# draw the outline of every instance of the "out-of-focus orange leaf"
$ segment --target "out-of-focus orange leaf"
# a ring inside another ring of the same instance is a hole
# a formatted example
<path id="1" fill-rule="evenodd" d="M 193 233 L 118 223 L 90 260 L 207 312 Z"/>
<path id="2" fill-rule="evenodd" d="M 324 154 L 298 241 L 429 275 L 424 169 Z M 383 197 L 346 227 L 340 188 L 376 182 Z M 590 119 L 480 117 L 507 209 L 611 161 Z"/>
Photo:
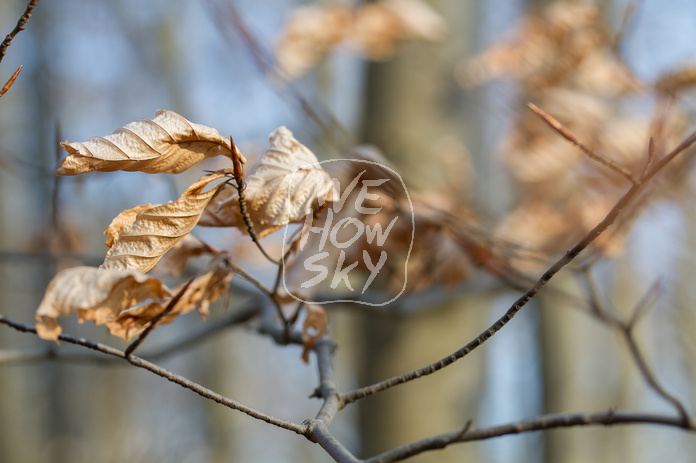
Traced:
<path id="1" fill-rule="evenodd" d="M 97 325 L 109 322 L 123 310 L 141 304 L 162 306 L 171 295 L 169 289 L 158 279 L 149 277 L 133 271 L 113 270 L 103 270 L 91 267 L 76 267 L 61 271 L 53 279 L 47 289 L 44 297 L 36 312 L 37 334 L 44 339 L 57 340 L 62 330 L 56 318 L 77 313 L 80 322 L 92 319 Z"/>
<path id="2" fill-rule="evenodd" d="M 208 184 L 224 176 L 224 173 L 216 173 L 202 178 L 187 189 L 177 201 L 155 206 L 138 212 L 131 221 L 130 212 L 120 214 L 115 221 L 121 217 L 120 225 L 113 225 L 105 232 L 110 238 L 111 247 L 101 267 L 106 269 L 134 270 L 145 273 L 152 269 L 163 255 L 185 237 L 197 223 L 199 218 L 218 188 L 202 191 Z"/>
<path id="3" fill-rule="evenodd" d="M 443 40 L 447 34 L 447 26 L 443 18 L 426 3 L 420 0 L 384 0 L 379 2 L 366 4 L 357 9 L 354 19 L 353 29 L 347 38 L 349 45 L 357 46 L 357 50 L 372 60 L 383 60 L 391 57 L 395 52 L 398 45 L 405 40 L 419 40 L 435 42 Z"/>
<path id="4" fill-rule="evenodd" d="M 192 123 L 176 113 L 168 110 L 159 110 L 153 120 L 143 119 L 128 124 L 105 137 L 94 137 L 85 142 L 61 143 L 69 154 L 62 162 L 60 168 L 56 171 L 57 175 L 74 175 L 94 171 L 110 172 L 119 170 L 152 173 L 180 173 L 203 159 L 219 155 L 231 156 L 230 140 L 220 136 L 217 130 L 203 125 Z"/>
<path id="5" fill-rule="evenodd" d="M 324 309 L 321 306 L 313 304 L 305 304 L 306 316 L 303 323 L 302 328 L 303 351 L 302 356 L 303 361 L 307 363 L 309 359 L 309 354 L 313 348 L 316 341 L 329 332 L 327 328 L 329 321 L 328 315 Z"/>
<path id="6" fill-rule="evenodd" d="M 353 7 L 333 4 L 296 8 L 287 22 L 276 52 L 276 56 L 280 66 L 289 77 L 298 77 L 315 66 L 339 44 L 345 44 L 368 59 L 375 60 L 383 60 L 392 56 L 399 44 L 406 40 L 440 41 L 446 37 L 447 25 L 443 18 L 426 3 L 420 0 L 382 0 Z"/>
<path id="7" fill-rule="evenodd" d="M 276 57 L 281 67 L 286 74 L 292 77 L 302 75 L 322 60 L 331 50 L 335 46 L 345 38 L 346 31 L 350 28 L 352 13 L 352 8 L 345 5 L 309 5 L 295 8 L 286 23 L 276 53 Z"/>
<path id="8" fill-rule="evenodd" d="M 287 224 L 300 221 L 314 210 L 320 202 L 333 200 L 337 195 L 329 174 L 320 166 L 316 157 L 310 150 L 295 139 L 291 131 L 284 127 L 280 127 L 270 135 L 271 145 L 246 179 L 247 186 L 244 192 L 248 212 L 258 236 L 262 238 Z M 242 220 L 236 193 L 229 187 L 222 189 L 209 206 L 201 225 L 210 226 L 234 226 L 246 230 Z"/>
<path id="9" fill-rule="evenodd" d="M 0 90 L 0 97 L 4 95 L 11 87 L 15 81 L 19 74 L 23 66 L 20 65 L 19 67 L 8 80 L 6 84 Z"/>

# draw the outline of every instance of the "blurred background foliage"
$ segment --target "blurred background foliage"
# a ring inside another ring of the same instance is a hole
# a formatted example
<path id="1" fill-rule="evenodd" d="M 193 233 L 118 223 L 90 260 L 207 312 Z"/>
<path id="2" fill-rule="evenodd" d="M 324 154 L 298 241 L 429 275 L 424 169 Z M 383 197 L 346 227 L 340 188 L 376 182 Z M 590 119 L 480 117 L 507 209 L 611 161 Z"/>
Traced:
<path id="1" fill-rule="evenodd" d="M 608 174 L 544 125 L 525 105 L 530 100 L 562 122 L 584 142 L 636 172 L 646 161 L 650 135 L 660 156 L 696 127 L 689 69 L 696 64 L 696 4 L 687 0 L 606 0 L 598 3 L 527 0 L 432 0 L 426 8 L 416 2 L 382 2 L 401 13 L 400 21 L 367 2 L 360 16 L 332 2 L 224 0 L 110 1 L 65 0 L 39 3 L 25 31 L 17 35 L 0 67 L 0 80 L 5 81 L 19 65 L 25 66 L 0 106 L 0 313 L 30 324 L 49 279 L 62 267 L 100 264 L 105 252 L 102 232 L 117 213 L 138 204 L 167 202 L 199 177 L 200 170 L 175 176 L 117 172 L 56 180 L 53 173 L 61 156 L 58 141 L 85 141 L 166 108 L 233 136 L 252 164 L 266 146 L 268 133 L 285 124 L 321 158 L 337 157 L 360 142 L 377 145 L 422 201 L 458 217 L 461 231 L 452 253 L 433 241 L 420 242 L 421 252 L 437 248 L 437 272 L 396 310 L 368 311 L 352 306 L 330 308 L 331 334 L 339 346 L 334 363 L 340 389 L 348 390 L 433 362 L 463 345 L 503 313 L 518 294 L 504 268 L 534 276 L 600 220 L 627 185 L 619 176 Z M 290 434 L 221 407 L 147 373 L 123 366 L 42 360 L 48 345 L 34 337 L 0 328 L 0 456 L 9 462 L 232 461 L 329 461 L 321 449 Z M 647 388 L 618 336 L 565 294 L 588 297 L 581 280 L 570 271 L 473 356 L 432 376 L 363 400 L 342 412 L 331 429 L 350 450 L 363 457 L 427 436 L 455 429 L 471 419 L 480 427 L 548 413 L 605 410 L 611 407 L 660 411 L 670 407 Z M 607 234 L 590 253 L 597 259 L 590 269 L 604 303 L 627 317 L 656 281 L 660 281 L 655 301 L 636 327 L 642 350 L 665 387 L 691 409 L 696 396 L 694 292 L 696 224 L 693 206 L 693 162 L 688 157 L 623 218 L 622 233 Z M 306 399 L 316 385 L 315 369 L 300 362 L 300 347 L 281 347 L 254 332 L 238 327 L 161 361 L 164 366 L 250 406 L 297 421 L 315 415 L 318 404 Z M 651 426 L 559 430 L 454 446 L 445 451 L 418 456 L 412 461 L 688 462 L 696 450 L 693 435 Z M 261 278 L 271 278 L 239 233 L 202 229 L 199 234 L 219 248 L 230 249 Z M 148 341 L 155 348 L 204 323 L 192 314 L 156 331 Z M 27 5 L 20 0 L 0 2 L 0 32 L 8 34 Z M 66 332 L 123 347 L 97 327 L 66 322 Z M 471 226 L 484 231 L 483 248 L 457 247 Z M 275 48 L 285 73 L 269 65 Z M 517 245 L 534 252 L 535 259 L 511 250 Z M 218 304 L 210 318 L 223 316 L 225 308 Z"/>

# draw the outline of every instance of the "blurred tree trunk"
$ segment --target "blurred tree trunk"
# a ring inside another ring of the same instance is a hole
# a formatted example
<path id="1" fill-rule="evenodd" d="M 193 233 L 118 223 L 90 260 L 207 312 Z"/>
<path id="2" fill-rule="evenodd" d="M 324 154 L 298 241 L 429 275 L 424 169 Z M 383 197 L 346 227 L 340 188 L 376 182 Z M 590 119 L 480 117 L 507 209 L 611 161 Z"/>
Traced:
<path id="1" fill-rule="evenodd" d="M 446 45 L 410 44 L 403 47 L 397 57 L 388 62 L 369 65 L 366 82 L 362 140 L 378 146 L 394 164 L 413 192 L 417 189 L 437 190 L 445 179 L 446 167 L 439 163 L 443 157 L 441 150 L 443 140 L 455 138 L 460 143 L 467 138 L 467 146 L 477 130 L 474 105 L 465 105 L 465 93 L 455 86 L 452 76 L 452 66 L 455 59 L 470 53 L 476 32 L 476 6 L 474 2 L 439 1 L 434 5 L 448 19 L 451 35 Z M 454 367 L 439 373 L 440 377 L 435 381 L 425 378 L 364 400 L 359 403 L 360 416 L 361 456 L 367 457 L 413 440 L 459 428 L 475 415 L 476 407 L 471 401 L 481 387 L 481 360 L 479 355 L 460 368 Z M 485 300 L 467 302 L 459 301 L 443 307 L 425 307 L 423 313 L 404 319 L 364 315 L 361 330 L 356 333 L 355 343 L 362 346 L 360 385 L 366 385 L 426 365 L 461 347 L 463 341 L 477 335 L 477 330 L 486 319 Z M 448 455 L 458 462 L 463 457 L 476 459 L 476 445 L 448 449 Z M 441 454 L 429 453 L 418 457 L 417 461 L 444 461 Z"/>

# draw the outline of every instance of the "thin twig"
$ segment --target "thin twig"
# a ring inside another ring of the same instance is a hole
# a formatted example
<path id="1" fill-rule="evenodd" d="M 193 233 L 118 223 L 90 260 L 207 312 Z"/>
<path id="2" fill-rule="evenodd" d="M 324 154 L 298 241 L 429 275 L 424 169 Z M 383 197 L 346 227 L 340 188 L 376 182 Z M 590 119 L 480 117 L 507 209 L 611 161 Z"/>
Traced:
<path id="1" fill-rule="evenodd" d="M 236 184 L 236 188 L 238 192 L 238 200 L 240 208 L 240 212 L 242 216 L 248 232 L 252 240 L 265 257 L 274 264 L 278 265 L 278 261 L 272 258 L 265 250 L 261 244 L 258 236 L 254 230 L 253 223 L 248 213 L 244 196 L 244 192 L 246 188 L 244 165 L 246 161 L 237 147 L 232 137 L 230 136 L 231 149 L 233 165 L 233 173 Z"/>
<path id="2" fill-rule="evenodd" d="M 557 120 L 531 102 L 527 106 L 554 130 L 569 142 L 577 147 L 591 159 L 607 167 L 627 179 L 634 184 L 640 182 L 631 173 L 628 169 L 603 155 L 586 146 L 567 128 Z"/>
<path id="3" fill-rule="evenodd" d="M 625 327 L 621 331 L 631 354 L 641 374 L 648 385 L 656 393 L 675 407 L 683 423 L 684 427 L 690 427 L 690 418 L 683 404 L 674 396 L 665 390 L 659 383 L 655 375 L 649 367 L 635 340 L 631 331 Z"/>
<path id="4" fill-rule="evenodd" d="M 174 295 L 162 312 L 152 319 L 149 324 L 143 332 L 126 348 L 125 353 L 126 358 L 129 358 L 132 354 L 142 343 L 153 330 L 161 320 L 173 310 L 188 288 L 195 279 L 195 275 Z"/>
<path id="5" fill-rule="evenodd" d="M 141 356 L 149 360 L 153 360 L 167 357 L 197 344 L 209 338 L 214 334 L 234 326 L 242 324 L 258 316 L 260 312 L 258 305 L 239 309 L 226 317 L 215 322 L 206 324 L 203 329 L 201 329 L 162 347 L 155 350 L 150 350 Z"/>
<path id="6" fill-rule="evenodd" d="M 233 271 L 233 272 L 246 280 L 256 287 L 265 294 L 270 297 L 273 297 L 273 292 L 264 286 L 264 285 L 241 268 L 228 259 L 226 259 L 225 262 L 226 266 Z"/>
<path id="7" fill-rule="evenodd" d="M 654 164 L 656 157 L 656 150 L 655 146 L 654 137 L 650 137 L 649 141 L 648 152 L 648 156 L 646 164 L 643 173 L 647 172 L 651 169 Z"/>
<path id="8" fill-rule="evenodd" d="M 629 2 L 624 11 L 620 25 L 613 39 L 612 48 L 613 51 L 616 56 L 620 56 L 619 48 L 622 41 L 628 32 L 631 24 L 637 13 L 641 8 L 644 0 L 634 0 Z"/>
<path id="9" fill-rule="evenodd" d="M 16 26 L 10 34 L 8 34 L 0 46 L 0 62 L 3 60 L 9 46 L 14 38 L 18 33 L 24 29 L 28 21 L 31 16 L 33 8 L 38 4 L 39 0 L 31 0 L 27 6 L 25 11 L 18 21 Z"/>
<path id="10" fill-rule="evenodd" d="M 564 414 L 550 414 L 507 424 L 478 429 L 470 429 L 463 433 L 459 431 L 437 435 L 393 449 L 363 461 L 367 463 L 389 463 L 403 460 L 427 451 L 440 449 L 455 443 L 479 441 L 504 436 L 544 430 L 582 426 L 606 426 L 622 424 L 654 424 L 680 428 L 694 431 L 694 427 L 686 426 L 679 418 L 671 416 L 636 412 L 618 412 L 613 410 L 603 412 Z"/>
<path id="11" fill-rule="evenodd" d="M 246 322 L 259 315 L 260 310 L 257 305 L 238 310 L 224 318 L 212 323 L 208 323 L 201 329 L 190 333 L 154 350 L 149 350 L 140 356 L 151 361 L 166 358 L 211 338 L 215 334 L 226 329 Z M 20 362 L 25 363 L 50 360 L 65 363 L 88 363 L 111 366 L 118 365 L 125 365 L 119 359 L 90 353 L 59 353 L 54 348 L 45 349 L 24 349 L 0 350 L 0 365 L 16 363 Z"/>
<path id="12" fill-rule="evenodd" d="M 127 357 L 124 352 L 109 346 L 82 338 L 78 338 L 62 333 L 57 339 L 64 342 L 77 345 L 108 355 L 124 359 L 134 366 L 147 370 L 170 381 L 194 392 L 203 397 L 214 401 L 231 409 L 237 410 L 252 417 L 281 428 L 289 430 L 301 435 L 307 435 L 308 429 L 306 425 L 302 425 L 266 414 L 213 391 L 180 375 L 176 374 L 143 359 L 132 355 Z M 0 315 L 0 324 L 4 324 L 22 332 L 26 332 L 36 334 L 36 330 L 33 326 L 24 324 Z"/>
<path id="13" fill-rule="evenodd" d="M 560 270 L 571 262 L 585 249 L 591 244 L 609 227 L 614 223 L 626 207 L 643 188 L 646 182 L 652 178 L 659 172 L 675 157 L 696 142 L 696 132 L 686 139 L 666 157 L 657 162 L 651 170 L 643 175 L 638 183 L 633 183 L 632 187 L 621 197 L 601 222 L 551 266 L 544 273 L 531 288 L 515 301 L 505 314 L 480 335 L 465 346 L 444 358 L 434 363 L 420 369 L 411 371 L 365 387 L 357 389 L 342 395 L 342 399 L 345 403 L 349 403 L 421 377 L 429 375 L 459 360 L 481 345 L 507 324 Z"/>
<path id="14" fill-rule="evenodd" d="M 320 103 L 310 103 L 293 83 L 288 80 L 284 74 L 278 67 L 273 55 L 252 32 L 237 9 L 232 2 L 224 2 L 220 0 L 208 0 L 218 26 L 221 32 L 228 40 L 236 42 L 239 37 L 251 54 L 254 64 L 269 82 L 274 85 L 282 96 L 289 95 L 294 105 L 322 131 L 326 139 L 333 140 L 339 152 L 344 152 L 356 144 L 350 132 L 343 125 L 332 111 Z"/>
<path id="15" fill-rule="evenodd" d="M 638 321 L 649 309 L 654 302 L 661 287 L 662 280 L 660 279 L 654 282 L 638 303 L 632 313 L 631 316 L 625 325 L 627 330 L 631 331 Z"/>
<path id="16" fill-rule="evenodd" d="M 621 334 L 638 369 L 646 383 L 655 393 L 674 406 L 686 427 L 690 426 L 690 417 L 685 407 L 680 400 L 665 390 L 659 382 L 656 375 L 650 368 L 646 359 L 640 350 L 633 334 L 633 329 L 638 319 L 649 307 L 649 302 L 659 287 L 659 281 L 653 285 L 637 305 L 628 322 L 624 322 L 615 315 L 603 307 L 599 300 L 597 289 L 589 269 L 585 269 L 584 276 L 590 298 L 590 303 L 593 309 L 593 313 L 601 319 L 609 326 L 617 330 Z"/>

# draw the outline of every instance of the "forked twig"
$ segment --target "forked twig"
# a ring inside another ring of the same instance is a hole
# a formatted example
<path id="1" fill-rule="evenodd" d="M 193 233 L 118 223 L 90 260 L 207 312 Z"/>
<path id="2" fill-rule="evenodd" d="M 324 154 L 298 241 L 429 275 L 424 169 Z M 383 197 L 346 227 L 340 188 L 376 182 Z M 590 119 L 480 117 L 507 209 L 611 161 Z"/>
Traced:
<path id="1" fill-rule="evenodd" d="M 393 449 L 371 458 L 362 461 L 366 463 L 389 463 L 403 460 L 427 451 L 441 449 L 455 443 L 459 443 L 484 440 L 507 435 L 513 435 L 544 430 L 585 426 L 604 426 L 639 423 L 652 424 L 675 427 L 693 430 L 693 428 L 685 425 L 676 417 L 657 414 L 634 412 L 618 412 L 611 409 L 607 411 L 591 413 L 550 414 L 506 424 L 477 429 L 469 429 L 464 433 L 457 431 L 434 436 Z"/>
<path id="2" fill-rule="evenodd" d="M 685 426 L 689 428 L 691 419 L 685 407 L 678 398 L 669 393 L 658 381 L 656 376 L 649 366 L 634 337 L 634 327 L 641 315 L 645 313 L 653 296 L 659 287 L 659 281 L 651 286 L 647 293 L 638 303 L 629 320 L 625 323 L 602 305 L 600 301 L 595 283 L 588 269 L 584 269 L 583 275 L 589 292 L 590 302 L 594 314 L 612 328 L 616 329 L 622 336 L 641 375 L 647 384 L 655 393 L 674 406 Z"/>
<path id="3" fill-rule="evenodd" d="M 603 155 L 593 150 L 582 143 L 578 139 L 572 132 L 557 120 L 531 102 L 527 106 L 554 130 L 573 145 L 577 147 L 591 159 L 607 167 L 627 179 L 634 184 L 639 182 L 628 169 Z"/>
<path id="4" fill-rule="evenodd" d="M 688 137 L 670 153 L 659 161 L 655 163 L 652 169 L 642 175 L 639 182 L 634 182 L 632 186 L 617 202 L 601 222 L 597 225 L 550 267 L 543 274 L 531 288 L 515 301 L 505 314 L 477 337 L 459 350 L 428 366 L 399 375 L 374 384 L 357 389 L 342 395 L 342 400 L 346 403 L 350 403 L 396 386 L 433 373 L 459 360 L 484 343 L 507 324 L 531 299 L 535 297 L 560 270 L 571 262 L 617 220 L 626 207 L 643 189 L 647 181 L 654 177 L 673 159 L 696 142 L 696 132 Z"/>

